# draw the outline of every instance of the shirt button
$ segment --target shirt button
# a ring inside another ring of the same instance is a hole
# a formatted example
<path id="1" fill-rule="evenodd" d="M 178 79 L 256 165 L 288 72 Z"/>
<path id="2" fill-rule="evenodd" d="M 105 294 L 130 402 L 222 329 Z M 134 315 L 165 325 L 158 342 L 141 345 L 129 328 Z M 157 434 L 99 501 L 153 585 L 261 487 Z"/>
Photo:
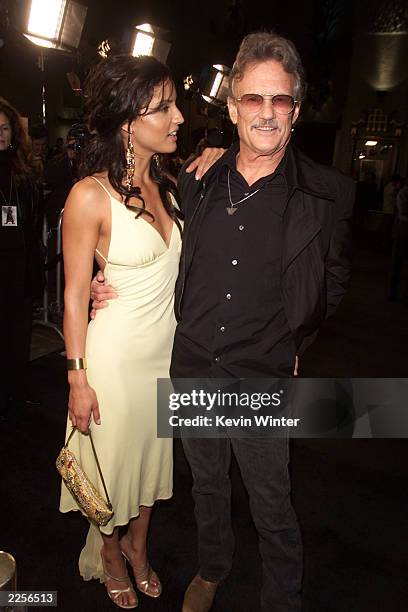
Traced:
<path id="1" fill-rule="evenodd" d="M 225 326 L 221 326 L 220 329 L 221 332 L 224 332 L 225 330 Z"/>
<path id="2" fill-rule="evenodd" d="M 230 293 L 227 293 L 226 295 L 226 299 L 228 300 L 232 299 L 230 298 L 232 297 Z"/>
<path id="3" fill-rule="evenodd" d="M 239 228 L 237 228 L 241 231 L 244 230 L 245 225 L 244 227 L 244 225 L 239 225 Z"/>
<path id="4" fill-rule="evenodd" d="M 238 264 L 238 260 L 237 259 L 233 259 L 231 263 L 232 263 L 233 266 L 236 266 Z"/>

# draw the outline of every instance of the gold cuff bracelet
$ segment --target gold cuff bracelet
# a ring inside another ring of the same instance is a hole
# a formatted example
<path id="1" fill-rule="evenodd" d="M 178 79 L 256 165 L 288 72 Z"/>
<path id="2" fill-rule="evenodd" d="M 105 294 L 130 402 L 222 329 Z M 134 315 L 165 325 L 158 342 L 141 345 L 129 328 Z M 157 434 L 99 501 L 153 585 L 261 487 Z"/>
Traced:
<path id="1" fill-rule="evenodd" d="M 86 358 L 74 358 L 72 359 L 67 359 L 67 370 L 80 370 L 87 369 L 87 362 Z"/>

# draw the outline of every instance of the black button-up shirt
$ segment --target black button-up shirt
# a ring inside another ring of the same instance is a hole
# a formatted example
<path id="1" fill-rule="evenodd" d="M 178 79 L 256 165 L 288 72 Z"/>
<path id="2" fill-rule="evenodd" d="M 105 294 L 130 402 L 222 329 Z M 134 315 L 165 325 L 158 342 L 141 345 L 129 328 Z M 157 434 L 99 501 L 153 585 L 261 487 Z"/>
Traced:
<path id="1" fill-rule="evenodd" d="M 233 145 L 227 154 L 216 185 L 207 204 L 192 262 L 186 281 L 181 320 L 176 331 L 175 348 L 178 376 L 193 377 L 222 376 L 287 376 L 293 373 L 296 350 L 283 308 L 280 289 L 282 245 L 282 220 L 288 197 L 288 185 L 285 177 L 287 165 L 292 161 L 286 156 L 273 174 L 262 178 L 250 186 L 236 168 L 237 147 Z M 231 198 L 234 203 L 253 193 L 251 197 L 236 205 L 236 211 L 230 216 L 225 208 L 230 205 L 228 189 L 228 173 L 230 178 Z"/>

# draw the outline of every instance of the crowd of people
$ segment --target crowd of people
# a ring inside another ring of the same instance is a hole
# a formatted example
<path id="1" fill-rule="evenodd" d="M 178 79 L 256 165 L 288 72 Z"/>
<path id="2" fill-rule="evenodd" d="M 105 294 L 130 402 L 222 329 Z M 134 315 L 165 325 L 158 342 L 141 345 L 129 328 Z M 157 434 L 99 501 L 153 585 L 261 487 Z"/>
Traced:
<path id="1" fill-rule="evenodd" d="M 91 429 L 115 514 L 105 528 L 91 524 L 78 564 L 83 579 L 100 579 L 110 599 L 121 609 L 135 609 L 140 601 L 128 573 L 129 564 L 137 590 L 150 597 L 159 597 L 163 586 L 148 560 L 147 537 L 154 502 L 172 497 L 172 440 L 156 436 L 156 380 L 164 378 L 239 378 L 290 377 L 297 374 L 299 361 L 327 317 L 335 311 L 346 291 L 350 273 L 351 237 L 355 184 L 351 179 L 304 156 L 291 143 L 292 131 L 300 113 L 306 90 L 301 59 L 292 42 L 269 32 L 248 35 L 242 42 L 230 76 L 228 111 L 239 138 L 228 150 L 212 149 L 181 171 L 178 179 L 162 165 L 163 156 L 174 155 L 183 117 L 177 105 L 175 85 L 168 67 L 151 57 L 110 56 L 91 70 L 85 88 L 85 124 L 75 125 L 49 154 L 44 127 L 31 128 L 31 149 L 18 112 L 6 100 L 0 100 L 0 193 L 2 200 L 0 239 L 2 282 L 0 305 L 1 335 L 1 410 L 22 405 L 30 396 L 20 381 L 28 361 L 33 299 L 41 293 L 44 284 L 41 233 L 44 214 L 52 227 L 64 206 L 63 249 L 65 275 L 64 331 L 70 392 L 66 434 L 76 427 L 72 448 L 90 479 L 100 482 L 88 434 Z M 234 451 L 249 495 L 251 511 L 258 534 L 264 574 L 259 609 L 292 612 L 301 610 L 302 562 L 301 535 L 290 495 L 288 439 L 222 439 L 183 439 L 183 447 L 193 475 L 200 565 L 184 596 L 183 612 L 209 612 L 221 582 L 227 579 L 233 561 L 234 537 L 231 526 L 229 466 Z M 408 193 L 398 176 L 384 190 L 385 215 L 397 215 L 390 297 L 396 299 L 407 243 Z M 62 513 L 79 508 L 63 484 L 60 505 Z M 361 201 L 374 191 L 371 176 L 357 194 Z M 95 310 L 89 323 L 89 302 L 92 295 Z M 101 271 L 92 282 L 95 260 Z M 387 217 L 386 237 L 394 225 Z"/>

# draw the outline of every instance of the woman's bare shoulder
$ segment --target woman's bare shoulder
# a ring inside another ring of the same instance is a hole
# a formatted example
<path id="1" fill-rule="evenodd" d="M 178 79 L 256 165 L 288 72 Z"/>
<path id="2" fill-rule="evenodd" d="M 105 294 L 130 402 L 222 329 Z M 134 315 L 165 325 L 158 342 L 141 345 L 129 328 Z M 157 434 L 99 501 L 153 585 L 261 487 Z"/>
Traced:
<path id="1" fill-rule="evenodd" d="M 99 218 L 105 214 L 108 210 L 109 201 L 106 193 L 98 182 L 89 176 L 80 180 L 72 187 L 65 205 L 65 209 L 71 212 L 79 211 L 83 214 L 88 214 Z M 98 176 L 97 178 L 103 182 Z"/>
<path id="2" fill-rule="evenodd" d="M 102 190 L 101 184 L 98 183 L 97 178 L 102 184 L 103 182 L 99 176 L 92 177 L 88 176 L 80 180 L 75 183 L 70 192 L 70 196 L 79 196 L 87 199 L 97 197 L 101 194 Z"/>

